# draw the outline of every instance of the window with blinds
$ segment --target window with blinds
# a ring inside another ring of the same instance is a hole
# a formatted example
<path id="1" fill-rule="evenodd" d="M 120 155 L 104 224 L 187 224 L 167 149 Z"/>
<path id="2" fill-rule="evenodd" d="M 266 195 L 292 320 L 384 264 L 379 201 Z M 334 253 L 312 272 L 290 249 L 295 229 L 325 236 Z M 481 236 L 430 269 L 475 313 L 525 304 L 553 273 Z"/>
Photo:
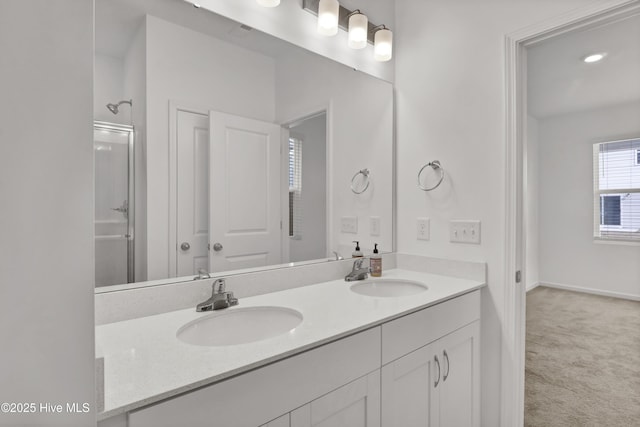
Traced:
<path id="1" fill-rule="evenodd" d="M 596 239 L 640 242 L 640 139 L 627 140 L 601 143 L 595 144 L 593 149 L 594 179 L 594 235 Z"/>
<path id="2" fill-rule="evenodd" d="M 290 136 L 289 141 L 289 236 L 293 238 L 301 238 L 302 211 L 301 207 L 302 191 L 302 139 Z"/>

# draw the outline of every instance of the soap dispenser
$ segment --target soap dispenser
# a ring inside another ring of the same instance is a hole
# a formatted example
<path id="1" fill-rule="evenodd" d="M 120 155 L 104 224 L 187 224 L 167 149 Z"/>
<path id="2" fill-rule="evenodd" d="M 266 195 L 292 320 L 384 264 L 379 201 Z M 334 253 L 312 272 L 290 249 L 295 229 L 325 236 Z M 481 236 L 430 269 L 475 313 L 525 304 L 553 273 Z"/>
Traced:
<path id="1" fill-rule="evenodd" d="M 381 277 L 382 273 L 382 258 L 379 254 L 377 247 L 377 242 L 374 246 L 373 254 L 370 258 L 370 268 L 372 277 Z"/>
<path id="2" fill-rule="evenodd" d="M 354 258 L 358 258 L 363 257 L 363 254 L 359 246 L 359 241 L 354 241 L 352 242 L 357 244 L 356 245 L 354 252 L 352 253 L 352 257 Z"/>

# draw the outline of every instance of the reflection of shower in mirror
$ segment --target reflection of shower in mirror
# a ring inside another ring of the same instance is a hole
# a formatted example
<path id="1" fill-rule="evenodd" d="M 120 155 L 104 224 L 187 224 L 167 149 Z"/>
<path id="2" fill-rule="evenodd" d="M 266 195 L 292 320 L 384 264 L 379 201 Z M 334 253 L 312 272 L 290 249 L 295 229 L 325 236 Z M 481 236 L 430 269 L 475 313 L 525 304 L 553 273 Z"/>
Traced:
<path id="1" fill-rule="evenodd" d="M 123 104 L 127 104 L 131 106 L 132 106 L 132 101 L 131 99 L 129 100 L 123 100 L 119 102 L 116 104 L 110 103 L 105 106 L 116 116 L 119 112 L 119 106 Z"/>

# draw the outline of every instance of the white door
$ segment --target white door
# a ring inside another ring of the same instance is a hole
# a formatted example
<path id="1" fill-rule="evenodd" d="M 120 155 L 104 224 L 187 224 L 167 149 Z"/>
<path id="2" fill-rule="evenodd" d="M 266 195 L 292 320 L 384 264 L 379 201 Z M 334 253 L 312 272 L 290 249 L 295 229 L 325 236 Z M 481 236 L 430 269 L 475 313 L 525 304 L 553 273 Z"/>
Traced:
<path id="1" fill-rule="evenodd" d="M 213 271 L 223 271 L 277 264 L 281 262 L 281 216 L 280 127 L 274 124 L 212 111 L 210 115 L 210 226 L 210 266 Z"/>
<path id="2" fill-rule="evenodd" d="M 380 427 L 380 371 L 376 371 L 329 393 L 297 409 L 291 413 L 291 427 Z"/>
<path id="3" fill-rule="evenodd" d="M 177 110 L 177 121 L 176 142 L 177 148 L 177 223 L 176 228 L 177 236 L 176 261 L 178 277 L 198 274 L 199 270 L 209 271 L 208 242 L 209 230 L 209 119 L 207 115 Z"/>
<path id="4" fill-rule="evenodd" d="M 382 427 L 420 427 L 437 426 L 437 389 L 441 376 L 442 361 L 436 362 L 436 347 L 432 344 L 414 351 L 405 356 L 390 363 L 382 368 Z"/>
<path id="5" fill-rule="evenodd" d="M 446 336 L 438 341 L 440 350 L 442 370 L 442 381 L 439 388 L 440 398 L 440 427 L 475 427 L 480 425 L 479 418 L 479 322 L 475 322 Z"/>

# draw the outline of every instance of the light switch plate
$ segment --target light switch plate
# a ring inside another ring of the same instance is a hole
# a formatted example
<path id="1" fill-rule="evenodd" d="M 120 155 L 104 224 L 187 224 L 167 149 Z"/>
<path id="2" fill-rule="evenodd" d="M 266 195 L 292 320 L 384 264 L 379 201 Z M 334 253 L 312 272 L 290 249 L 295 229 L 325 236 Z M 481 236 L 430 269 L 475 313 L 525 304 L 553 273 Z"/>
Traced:
<path id="1" fill-rule="evenodd" d="M 349 217 L 345 216 L 341 218 L 341 232 L 346 233 L 350 233 L 357 234 L 358 230 L 358 221 L 357 217 Z"/>
<path id="2" fill-rule="evenodd" d="M 481 222 L 478 220 L 452 220 L 450 223 L 450 242 L 476 244 L 480 244 L 481 238 Z"/>
<path id="3" fill-rule="evenodd" d="M 426 240 L 426 241 L 430 240 L 430 218 L 421 217 L 417 218 L 417 223 L 416 238 L 419 240 Z"/>
<path id="4" fill-rule="evenodd" d="M 370 219 L 370 235 L 373 236 L 380 236 L 381 221 L 380 217 L 375 216 L 371 216 Z"/>

